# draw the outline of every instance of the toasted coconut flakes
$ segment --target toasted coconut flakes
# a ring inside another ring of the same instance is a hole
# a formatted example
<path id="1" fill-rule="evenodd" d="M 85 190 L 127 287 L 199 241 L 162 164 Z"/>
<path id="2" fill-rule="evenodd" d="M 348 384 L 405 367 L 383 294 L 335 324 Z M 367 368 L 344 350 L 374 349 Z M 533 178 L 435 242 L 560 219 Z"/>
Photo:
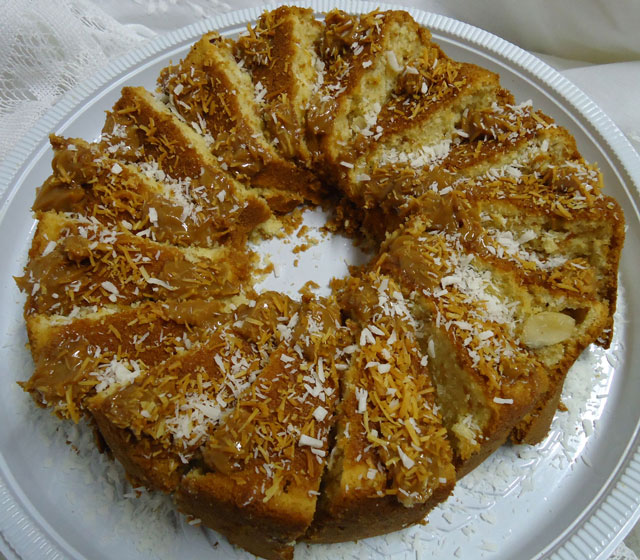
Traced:
<path id="1" fill-rule="evenodd" d="M 375 339 L 371 333 L 371 331 L 366 327 L 364 327 L 361 332 L 360 337 L 360 346 L 364 346 L 368 344 L 375 344 Z"/>
<path id="2" fill-rule="evenodd" d="M 173 287 L 166 282 L 156 278 L 150 277 L 146 279 L 146 280 L 148 284 L 151 284 L 160 286 L 168 290 L 175 290 L 178 288 Z"/>
<path id="3" fill-rule="evenodd" d="M 112 282 L 108 281 L 104 281 L 101 283 L 101 287 L 112 294 L 117 295 L 121 294 L 120 293 L 118 289 Z"/>
<path id="4" fill-rule="evenodd" d="M 435 360 L 435 344 L 433 338 L 429 338 L 427 345 L 428 356 Z"/>
<path id="5" fill-rule="evenodd" d="M 49 241 L 49 242 L 43 251 L 42 254 L 43 257 L 51 253 L 55 249 L 57 245 L 57 241 Z"/>
<path id="6" fill-rule="evenodd" d="M 378 364 L 377 367 L 379 373 L 384 374 L 389 372 L 391 368 L 391 364 L 385 363 L 387 364 Z"/>
<path id="7" fill-rule="evenodd" d="M 387 344 L 390 346 L 394 344 L 397 340 L 397 334 L 394 328 L 391 333 L 387 341 Z"/>
<path id="8" fill-rule="evenodd" d="M 399 63 L 396 55 L 394 51 L 386 51 L 385 54 L 390 67 L 395 71 L 400 73 L 403 69 L 401 65 Z"/>
<path id="9" fill-rule="evenodd" d="M 130 361 L 126 360 L 122 361 L 114 358 L 109 363 L 102 366 L 96 371 L 92 372 L 92 376 L 96 377 L 99 381 L 95 388 L 98 393 L 109 389 L 115 386 L 122 386 L 130 384 L 137 378 L 141 371 L 139 364 L 135 361 Z"/>
<path id="10" fill-rule="evenodd" d="M 158 214 L 155 208 L 151 207 L 150 207 L 148 211 L 149 215 L 149 219 L 151 223 L 157 226 L 158 220 Z"/>

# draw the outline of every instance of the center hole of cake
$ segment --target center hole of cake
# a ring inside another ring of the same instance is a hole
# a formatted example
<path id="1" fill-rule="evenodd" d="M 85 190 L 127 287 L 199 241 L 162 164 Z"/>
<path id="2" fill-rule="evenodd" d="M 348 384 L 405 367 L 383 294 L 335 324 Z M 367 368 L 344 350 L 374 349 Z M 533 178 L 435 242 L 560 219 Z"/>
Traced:
<path id="1" fill-rule="evenodd" d="M 252 247 L 260 256 L 262 260 L 261 268 L 267 267 L 268 273 L 256 286 L 256 291 L 260 292 L 272 290 L 284 293 L 294 299 L 300 299 L 300 291 L 309 281 L 314 283 L 319 287 L 313 291 L 320 296 L 328 296 L 331 292 L 330 283 L 332 279 L 346 277 L 349 273 L 349 266 L 358 266 L 367 262 L 372 256 L 355 246 L 352 239 L 338 233 L 329 232 L 324 227 L 331 214 L 318 207 L 304 211 L 301 223 L 293 227 L 292 231 L 263 241 Z"/>

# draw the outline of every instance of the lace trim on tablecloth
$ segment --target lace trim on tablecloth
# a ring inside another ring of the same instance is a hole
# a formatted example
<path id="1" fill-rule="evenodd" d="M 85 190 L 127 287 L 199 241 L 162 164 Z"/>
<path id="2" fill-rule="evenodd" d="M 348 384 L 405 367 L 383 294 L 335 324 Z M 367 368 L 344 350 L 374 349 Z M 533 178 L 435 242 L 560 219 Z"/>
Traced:
<path id="1" fill-rule="evenodd" d="M 0 20 L 0 51 L 4 60 L 0 68 L 0 160 L 4 157 L 19 139 L 58 98 L 81 80 L 105 65 L 112 59 L 139 45 L 145 38 L 141 30 L 120 24 L 88 0 L 32 0 L 27 3 L 20 0 L 8 0 L 3 3 L 3 16 Z"/>
<path id="2" fill-rule="evenodd" d="M 624 542 L 620 544 L 609 558 L 609 560 L 638 560 L 638 558 L 634 552 L 626 546 Z"/>

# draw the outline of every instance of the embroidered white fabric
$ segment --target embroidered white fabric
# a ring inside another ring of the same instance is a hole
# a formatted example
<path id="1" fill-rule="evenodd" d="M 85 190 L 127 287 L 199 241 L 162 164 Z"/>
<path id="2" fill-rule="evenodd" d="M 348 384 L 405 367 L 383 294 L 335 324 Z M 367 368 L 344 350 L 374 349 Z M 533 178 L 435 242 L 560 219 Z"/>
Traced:
<path id="1" fill-rule="evenodd" d="M 0 106 L 0 161 L 35 122 L 64 92 L 111 60 L 155 35 L 221 12 L 268 3 L 262 0 L 235 0 L 232 5 L 221 0 L 95 0 L 0 0 Z M 468 0 L 397 0 L 398 3 L 448 15 L 487 29 L 527 49 L 543 53 L 546 60 L 560 69 L 598 102 L 627 135 L 636 148 L 640 150 L 640 110 L 635 93 L 640 90 L 640 38 L 635 23 L 640 20 L 640 4 L 622 0 L 569 0 L 559 3 L 548 0 L 533 0 L 525 4 L 508 0 L 490 0 L 480 3 Z M 639 560 L 631 549 L 621 543 L 610 560 Z M 638 549 L 640 533 L 636 528 L 626 542 Z"/>
<path id="2" fill-rule="evenodd" d="M 636 554 L 623 542 L 616 549 L 610 557 L 609 560 L 637 560 L 638 558 Z"/>
<path id="3" fill-rule="evenodd" d="M 84 76 L 90 75 L 113 58 L 138 45 L 144 37 L 142 33 L 121 24 L 91 2 L 84 0 L 59 0 L 52 2 L 45 0 L 34 0 L 27 3 L 19 0 L 4 0 L 2 10 L 3 16 L 0 20 L 0 50 L 3 54 L 0 69 L 0 154 L 5 155 L 16 142 L 57 99 Z"/>

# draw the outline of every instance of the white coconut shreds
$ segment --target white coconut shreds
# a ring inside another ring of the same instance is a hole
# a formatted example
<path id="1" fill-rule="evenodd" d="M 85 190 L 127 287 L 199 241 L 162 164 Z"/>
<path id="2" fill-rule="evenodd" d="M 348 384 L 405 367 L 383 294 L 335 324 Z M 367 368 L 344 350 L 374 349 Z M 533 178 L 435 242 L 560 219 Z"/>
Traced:
<path id="1" fill-rule="evenodd" d="M 409 165 L 415 169 L 420 169 L 426 167 L 430 169 L 434 166 L 442 162 L 448 155 L 450 151 L 452 143 L 450 139 L 446 139 L 438 143 L 430 145 L 425 144 L 408 152 L 392 148 L 383 150 L 379 158 L 379 165 L 394 164 L 392 165 L 405 164 Z"/>
<path id="2" fill-rule="evenodd" d="M 95 387 L 96 392 L 106 391 L 114 388 L 129 385 L 138 377 L 141 371 L 140 365 L 134 360 L 126 360 L 120 361 L 114 358 L 109 363 L 101 365 L 97 370 L 90 373 L 100 381 Z"/>

